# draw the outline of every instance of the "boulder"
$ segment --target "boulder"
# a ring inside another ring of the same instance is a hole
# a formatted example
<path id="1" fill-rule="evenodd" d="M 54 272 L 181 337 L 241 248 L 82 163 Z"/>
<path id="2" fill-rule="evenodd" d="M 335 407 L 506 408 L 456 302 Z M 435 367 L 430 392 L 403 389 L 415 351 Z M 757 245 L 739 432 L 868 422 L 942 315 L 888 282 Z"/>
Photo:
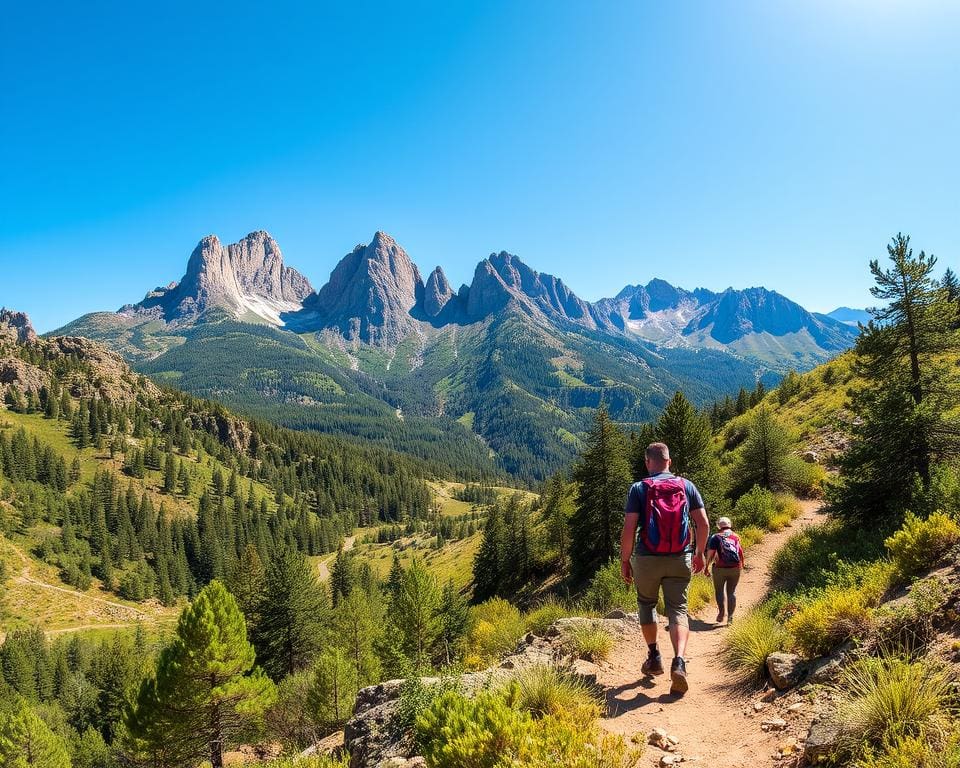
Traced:
<path id="1" fill-rule="evenodd" d="M 778 652 L 770 654 L 766 661 L 768 673 L 775 687 L 779 690 L 783 690 L 793 687 L 806 675 L 807 664 L 796 654 Z"/>
<path id="2" fill-rule="evenodd" d="M 808 463 L 816 464 L 820 462 L 820 458 L 817 452 L 810 450 L 812 451 L 805 451 L 801 456 L 802 460 Z"/>
<path id="3" fill-rule="evenodd" d="M 840 743 L 841 731 L 837 724 L 829 720 L 817 720 L 810 727 L 804 746 L 804 758 L 808 764 L 815 764 L 830 757 Z"/>

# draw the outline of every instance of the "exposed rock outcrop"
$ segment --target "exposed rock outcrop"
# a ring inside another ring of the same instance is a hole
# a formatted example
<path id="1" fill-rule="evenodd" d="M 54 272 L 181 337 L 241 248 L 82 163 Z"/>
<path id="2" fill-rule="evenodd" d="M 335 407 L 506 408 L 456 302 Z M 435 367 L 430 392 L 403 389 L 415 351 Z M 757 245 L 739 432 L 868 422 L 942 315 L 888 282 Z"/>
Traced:
<path id="1" fill-rule="evenodd" d="M 327 284 L 305 300 L 303 310 L 288 320 L 289 326 L 299 330 L 337 329 L 345 338 L 383 346 L 396 345 L 419 326 L 412 313 L 423 297 L 424 284 L 418 269 L 404 250 L 388 234 L 378 231 L 368 245 L 359 245 L 339 262 L 333 271 Z"/>
<path id="2" fill-rule="evenodd" d="M 412 737 L 396 727 L 395 718 L 405 680 L 391 680 L 361 690 L 358 695 L 353 716 L 344 729 L 344 746 L 350 754 L 350 768 L 386 768 L 390 766 L 410 766 L 404 760 L 416 759 Z M 599 668 L 590 662 L 570 656 L 568 645 L 572 630 L 584 624 L 599 624 L 616 636 L 623 636 L 629 623 L 636 624 L 636 614 L 628 614 L 624 619 L 603 619 L 567 618 L 558 620 L 541 636 L 530 633 L 521 640 L 515 652 L 507 656 L 496 666 L 483 671 L 461 675 L 455 680 L 457 690 L 468 696 L 491 685 L 507 681 L 524 669 L 547 665 L 555 666 L 578 678 L 588 685 L 596 685 Z M 440 678 L 421 678 L 424 685 L 438 685 Z"/>
<path id="3" fill-rule="evenodd" d="M 27 314 L 0 307 L 0 341 L 5 340 L 17 344 L 23 344 L 35 341 L 37 337 Z"/>
<path id="4" fill-rule="evenodd" d="M 450 301 L 455 295 L 441 267 L 437 266 L 429 276 L 426 283 L 423 296 L 423 307 L 425 315 L 431 318 L 438 318 Z"/>
<path id="5" fill-rule="evenodd" d="M 298 310 L 304 299 L 313 292 L 309 281 L 295 269 L 284 265 L 282 253 L 276 241 L 266 232 L 258 231 L 249 234 L 239 242 L 224 247 L 214 234 L 204 237 L 191 254 L 184 277 L 177 283 L 150 292 L 139 304 L 122 308 L 121 313 L 159 313 L 167 322 L 184 322 L 194 320 L 213 309 L 220 309 L 239 319 L 255 316 L 275 324 L 281 324 L 281 314 Z"/>

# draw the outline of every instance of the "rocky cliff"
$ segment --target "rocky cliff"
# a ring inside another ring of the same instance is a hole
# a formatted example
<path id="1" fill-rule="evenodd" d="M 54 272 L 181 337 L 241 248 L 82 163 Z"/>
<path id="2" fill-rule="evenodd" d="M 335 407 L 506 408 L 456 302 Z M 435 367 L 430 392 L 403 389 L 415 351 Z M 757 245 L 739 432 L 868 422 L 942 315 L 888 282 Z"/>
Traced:
<path id="1" fill-rule="evenodd" d="M 300 310 L 303 300 L 313 292 L 309 281 L 295 269 L 284 265 L 282 253 L 276 241 L 266 232 L 258 231 L 249 234 L 239 242 L 224 247 L 215 235 L 205 236 L 190 255 L 185 275 L 179 282 L 150 292 L 140 304 L 125 307 L 120 311 L 125 313 L 159 312 L 167 322 L 183 323 L 194 320 L 213 309 L 220 309 L 239 319 L 258 318 L 280 325 L 282 313 Z"/>

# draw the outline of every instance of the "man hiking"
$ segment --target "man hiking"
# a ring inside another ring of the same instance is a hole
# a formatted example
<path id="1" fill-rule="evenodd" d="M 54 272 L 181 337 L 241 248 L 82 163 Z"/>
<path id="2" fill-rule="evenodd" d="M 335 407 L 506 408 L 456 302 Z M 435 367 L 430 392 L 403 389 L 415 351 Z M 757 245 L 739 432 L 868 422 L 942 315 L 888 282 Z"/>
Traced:
<path id="1" fill-rule="evenodd" d="M 704 549 L 709 531 L 709 524 L 701 495 L 694 484 L 669 472 L 671 462 L 667 444 L 654 442 L 645 449 L 645 464 L 649 476 L 633 485 L 628 494 L 621 540 L 621 572 L 625 583 L 635 583 L 638 599 L 638 613 L 643 637 L 648 646 L 648 656 L 641 668 L 644 675 L 661 675 L 664 669 L 657 641 L 658 630 L 656 607 L 659 593 L 662 587 L 674 657 L 671 667 L 671 693 L 684 694 L 688 688 L 684 655 L 688 639 L 687 594 L 692 573 L 703 571 Z M 691 519 L 696 529 L 695 540 L 691 534 Z"/>
<path id="2" fill-rule="evenodd" d="M 708 574 L 712 565 L 713 580 L 718 611 L 716 623 L 721 624 L 726 616 L 727 624 L 732 623 L 736 604 L 736 590 L 744 563 L 744 554 L 738 535 L 733 532 L 730 518 L 722 517 L 717 522 L 718 532 L 710 537 L 707 543 L 707 558 L 705 568 Z M 726 607 L 724 603 L 724 594 L 726 594 Z"/>

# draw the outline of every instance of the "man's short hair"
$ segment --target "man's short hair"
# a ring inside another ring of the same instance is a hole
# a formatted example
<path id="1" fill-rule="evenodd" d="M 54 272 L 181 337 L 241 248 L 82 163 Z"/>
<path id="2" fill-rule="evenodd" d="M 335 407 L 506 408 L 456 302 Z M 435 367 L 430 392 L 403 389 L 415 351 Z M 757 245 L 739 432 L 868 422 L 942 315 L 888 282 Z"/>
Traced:
<path id="1" fill-rule="evenodd" d="M 645 450 L 645 458 L 652 461 L 664 462 L 670 460 L 669 449 L 665 443 L 659 442 L 655 442 L 650 444 L 649 444 Z"/>

